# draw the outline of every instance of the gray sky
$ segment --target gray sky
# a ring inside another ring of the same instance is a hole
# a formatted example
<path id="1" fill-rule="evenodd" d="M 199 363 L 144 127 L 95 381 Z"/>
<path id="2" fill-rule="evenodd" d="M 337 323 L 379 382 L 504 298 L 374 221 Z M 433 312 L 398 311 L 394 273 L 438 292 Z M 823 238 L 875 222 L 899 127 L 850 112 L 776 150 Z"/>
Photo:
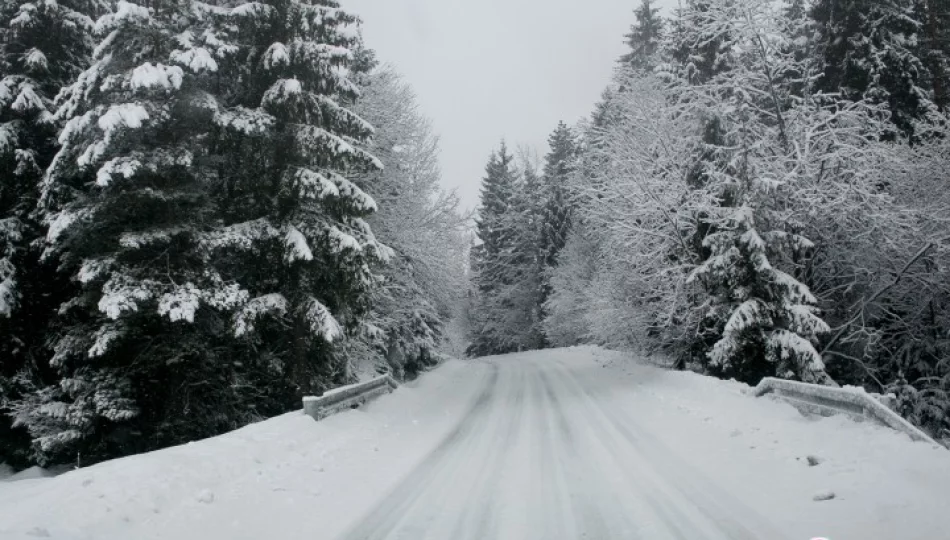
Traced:
<path id="1" fill-rule="evenodd" d="M 365 41 L 378 52 L 379 60 L 393 64 L 416 91 L 423 113 L 428 116 L 441 140 L 444 187 L 457 189 L 466 207 L 475 208 L 484 167 L 490 153 L 504 136 L 512 148 L 522 143 L 533 146 L 542 156 L 547 151 L 546 138 L 561 119 L 571 124 L 588 115 L 609 80 L 616 58 L 624 52 L 623 36 L 634 21 L 635 0 L 341 0 L 343 7 L 362 16 Z"/>

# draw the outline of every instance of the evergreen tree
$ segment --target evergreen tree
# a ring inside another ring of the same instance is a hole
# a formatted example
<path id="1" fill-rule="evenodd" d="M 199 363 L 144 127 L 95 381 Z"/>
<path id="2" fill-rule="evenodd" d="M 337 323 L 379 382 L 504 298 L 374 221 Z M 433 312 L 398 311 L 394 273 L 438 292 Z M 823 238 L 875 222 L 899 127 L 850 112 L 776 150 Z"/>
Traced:
<path id="1" fill-rule="evenodd" d="M 510 350 L 533 350 L 545 347 L 545 339 L 541 325 L 543 317 L 542 307 L 544 298 L 544 255 L 541 249 L 543 235 L 545 200 L 545 184 L 532 159 L 526 153 L 521 159 L 520 173 L 516 179 L 515 188 L 509 211 L 505 215 L 505 227 L 511 234 L 511 245 L 503 259 L 502 266 L 505 275 L 500 281 L 497 297 L 500 316 Z"/>
<path id="2" fill-rule="evenodd" d="M 503 142 L 497 152 L 493 152 L 486 167 L 486 174 L 482 181 L 481 202 L 476 220 L 476 234 L 481 243 L 473 248 L 471 253 L 473 277 L 476 286 L 473 310 L 473 335 L 467 354 L 479 356 L 507 352 L 514 349 L 507 338 L 507 331 L 503 319 L 504 309 L 498 295 L 505 286 L 510 285 L 507 259 L 512 254 L 515 237 L 514 232 L 507 227 L 508 216 L 513 207 L 515 195 L 517 176 L 513 166 L 514 159 Z"/>
<path id="3" fill-rule="evenodd" d="M 828 92 L 841 92 L 844 98 L 853 101 L 865 100 L 886 106 L 891 114 L 891 119 L 898 132 L 913 138 L 920 120 L 930 120 L 935 110 L 932 94 L 926 87 L 928 71 L 918 54 L 916 46 L 921 32 L 921 23 L 914 18 L 913 6 L 894 0 L 819 0 L 812 7 L 811 14 L 818 26 L 818 47 L 822 65 L 819 89 Z"/>
<path id="4" fill-rule="evenodd" d="M 652 71 L 656 63 L 656 57 L 661 48 L 664 25 L 664 21 L 659 15 L 659 8 L 653 7 L 651 0 L 642 0 L 641 6 L 635 11 L 636 23 L 632 26 L 629 34 L 625 35 L 630 51 L 622 56 L 620 62 L 637 71 Z"/>
<path id="5" fill-rule="evenodd" d="M 60 138 L 62 146 L 47 173 L 41 205 L 49 223 L 48 254 L 73 272 L 82 290 L 59 308 L 66 328 L 55 344 L 51 363 L 62 375 L 59 384 L 38 390 L 18 405 L 17 421 L 30 429 L 40 462 L 79 456 L 92 460 L 148 448 L 164 437 L 170 418 L 188 416 L 188 396 L 174 396 L 175 389 L 208 376 L 220 350 L 212 338 L 221 319 L 242 302 L 242 291 L 210 268 L 208 254 L 200 245 L 199 233 L 213 222 L 208 194 L 210 179 L 205 139 L 215 103 L 202 89 L 218 67 L 209 50 L 185 38 L 193 14 L 190 3 L 158 3 L 151 8 L 120 1 L 115 12 L 99 19 L 96 30 L 104 37 L 90 66 L 70 89 L 58 114 L 69 119 Z M 211 388 L 223 384 L 213 378 L 204 382 Z M 139 430 L 145 436 L 130 438 L 130 432 Z"/>
<path id="6" fill-rule="evenodd" d="M 542 306 L 551 292 L 546 276 L 557 263 L 559 253 L 564 247 L 572 224 L 573 214 L 569 191 L 569 183 L 576 169 L 577 145 L 573 132 L 565 123 L 561 122 L 549 138 L 550 151 L 545 158 L 542 194 L 542 203 L 540 221 L 540 236 L 539 257 L 544 277 L 540 301 Z"/>
<path id="7" fill-rule="evenodd" d="M 677 10 L 665 40 L 666 53 L 675 63 L 682 74 L 682 78 L 690 84 L 704 84 L 716 76 L 731 69 L 735 59 L 731 45 L 734 38 L 731 34 L 729 27 L 715 24 L 720 17 L 723 10 L 731 9 L 717 0 L 687 0 L 685 6 Z"/>
<path id="8" fill-rule="evenodd" d="M 54 117 L 54 98 L 87 66 L 92 48 L 93 17 L 105 11 L 104 3 L 94 0 L 65 0 L 61 2 L 8 1 L 0 4 L 0 169 L 0 336 L 0 409 L 6 408 L 8 400 L 17 398 L 27 384 L 52 378 L 45 342 L 52 318 L 69 286 L 53 265 L 41 263 L 36 243 L 44 231 L 35 214 L 42 176 L 57 150 L 56 136 L 60 125 Z M 11 431 L 5 415 L 0 421 L 0 461 L 23 462 L 22 447 L 10 450 L 5 443 L 26 438 Z"/>
<path id="9" fill-rule="evenodd" d="M 947 79 L 950 74 L 950 2 L 946 0 L 918 0 L 916 4 L 915 17 L 921 24 L 918 55 L 926 65 L 928 78 L 927 85 L 931 90 L 932 99 L 941 112 L 946 113 L 947 107 L 950 103 L 950 83 Z"/>
<path id="10" fill-rule="evenodd" d="M 815 313 L 816 300 L 807 287 L 790 275 L 773 266 L 769 256 L 790 252 L 800 255 L 814 246 L 807 239 L 780 231 L 771 231 L 761 234 L 757 231 L 753 208 L 744 205 L 731 209 L 716 231 L 706 237 L 704 242 L 711 252 L 710 257 L 696 269 L 690 278 L 702 280 L 712 298 L 708 316 L 725 321 L 719 338 L 709 353 L 710 364 L 723 375 L 754 384 L 763 377 L 776 375 L 812 382 L 825 382 L 824 363 L 814 347 L 818 335 L 830 329 Z"/>
<path id="11" fill-rule="evenodd" d="M 333 1 L 274 0 L 238 7 L 215 19 L 218 30 L 236 45 L 232 61 L 223 68 L 221 109 L 216 113 L 216 152 L 223 157 L 215 164 L 220 182 L 215 188 L 216 211 L 221 218 L 221 229 L 205 235 L 202 243 L 214 252 L 226 280 L 240 283 L 251 298 L 235 320 L 234 330 L 245 342 L 245 351 L 256 351 L 246 360 L 274 366 L 292 386 L 292 396 L 320 392 L 352 380 L 348 364 L 331 346 L 368 311 L 370 294 L 380 279 L 371 266 L 389 257 L 391 250 L 378 242 L 365 219 L 377 209 L 376 201 L 351 180 L 361 173 L 382 168 L 380 161 L 361 147 L 373 133 L 373 127 L 348 108 L 360 96 L 352 69 L 367 69 L 357 28 L 358 19 Z"/>
<path id="12" fill-rule="evenodd" d="M 78 455 L 94 460 L 207 436 L 297 406 L 301 395 L 349 379 L 332 356 L 329 344 L 343 334 L 343 325 L 362 311 L 367 291 L 376 283 L 368 263 L 387 254 L 361 218 L 375 209 L 375 202 L 341 174 L 380 166 L 375 159 L 357 146 L 373 129 L 341 104 L 358 97 L 347 68 L 359 39 L 354 17 L 332 5 L 281 1 L 226 8 L 172 1 L 144 6 L 123 2 L 96 24 L 103 38 L 92 65 L 73 86 L 58 113 L 69 119 L 61 137 L 63 145 L 47 174 L 42 203 L 49 224 L 49 255 L 74 272 L 83 291 L 59 309 L 68 328 L 56 343 L 52 363 L 63 375 L 59 385 L 41 389 L 17 405 L 17 422 L 29 427 L 41 461 L 62 460 Z"/>

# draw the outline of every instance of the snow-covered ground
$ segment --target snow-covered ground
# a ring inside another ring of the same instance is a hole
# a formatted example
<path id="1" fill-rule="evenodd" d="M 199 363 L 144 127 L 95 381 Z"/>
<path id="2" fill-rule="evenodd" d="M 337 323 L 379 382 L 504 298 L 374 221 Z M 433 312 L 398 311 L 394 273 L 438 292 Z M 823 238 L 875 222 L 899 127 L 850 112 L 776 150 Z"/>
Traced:
<path id="1" fill-rule="evenodd" d="M 54 477 L 0 482 L 0 539 L 226 539 L 487 538 L 800 539 L 864 540 L 945 538 L 950 525 L 950 454 L 886 429 L 841 418 L 807 419 L 786 404 L 748 396 L 743 385 L 654 368 L 619 354 L 587 347 L 517 354 L 468 362 L 453 361 L 365 407 L 316 422 L 300 414 L 290 414 L 206 441 L 111 462 Z"/>

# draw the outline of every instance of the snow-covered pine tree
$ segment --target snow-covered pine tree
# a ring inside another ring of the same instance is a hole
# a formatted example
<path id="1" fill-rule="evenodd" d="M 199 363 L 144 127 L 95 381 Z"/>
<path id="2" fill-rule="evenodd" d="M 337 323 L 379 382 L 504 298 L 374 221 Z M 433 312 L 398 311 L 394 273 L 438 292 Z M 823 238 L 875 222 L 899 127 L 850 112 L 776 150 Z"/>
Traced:
<path id="1" fill-rule="evenodd" d="M 215 224 L 209 193 L 215 176 L 206 139 L 217 109 L 214 98 L 206 91 L 228 46 L 209 30 L 196 40 L 189 29 L 196 21 L 192 3 L 168 1 L 144 6 L 123 1 L 95 24 L 101 39 L 90 66 L 69 89 L 57 114 L 68 120 L 59 140 L 62 146 L 46 174 L 40 207 L 49 225 L 47 255 L 73 273 L 82 290 L 59 308 L 65 329 L 55 342 L 51 363 L 62 377 L 58 384 L 41 390 L 17 404 L 17 422 L 30 429 L 39 460 L 98 459 L 151 448 L 233 427 L 232 419 L 213 409 L 221 404 L 216 393 L 231 385 L 222 354 L 220 323 L 245 301 L 246 293 L 215 271 L 201 241 L 202 232 Z"/>
<path id="2" fill-rule="evenodd" d="M 928 78 L 926 86 L 930 88 L 933 101 L 940 111 L 946 113 L 947 107 L 950 103 L 950 81 L 946 80 L 950 72 L 950 3 L 946 0 L 915 0 L 914 17 L 923 24 L 919 32 L 919 49 L 918 56 L 926 65 Z"/>
<path id="3" fill-rule="evenodd" d="M 723 375 L 752 383 L 764 377 L 775 375 L 812 382 L 825 382 L 824 365 L 814 346 L 817 336 L 828 331 L 828 327 L 816 314 L 814 307 L 816 300 L 807 287 L 790 275 L 774 267 L 769 257 L 788 253 L 803 254 L 814 246 L 806 238 L 778 230 L 758 233 L 753 207 L 744 204 L 725 210 L 726 217 L 717 224 L 717 230 L 705 238 L 705 245 L 711 252 L 710 257 L 694 271 L 689 280 L 701 280 L 710 296 L 709 317 L 725 321 L 720 337 L 709 353 L 710 364 Z"/>
<path id="4" fill-rule="evenodd" d="M 69 284 L 53 265 L 41 263 L 36 242 L 44 234 L 35 212 L 43 174 L 56 152 L 59 124 L 54 117 L 54 100 L 62 88 L 68 85 L 87 67 L 93 46 L 93 17 L 106 11 L 106 3 L 95 0 L 65 0 L 58 2 L 8 1 L 0 4 L 0 161 L 0 336 L 0 406 L 3 410 L 8 399 L 17 399 L 24 386 L 51 378 L 45 344 L 51 319 Z M 21 448 L 13 455 L 7 455 L 7 443 L 21 438 L 7 431 L 8 419 L 5 414 L 0 421 L 0 461 L 22 462 Z"/>
<path id="5" fill-rule="evenodd" d="M 543 200 L 541 223 L 541 250 L 544 264 L 547 268 L 556 265 L 556 258 L 566 241 L 567 234 L 571 226 L 572 214 L 568 184 L 576 169 L 577 145 L 573 131 L 565 123 L 561 122 L 549 138 L 550 151 L 545 157 L 541 193 Z"/>
<path id="6" fill-rule="evenodd" d="M 250 298 L 233 322 L 234 332 L 244 340 L 242 361 L 274 369 L 292 386 L 291 397 L 325 390 L 353 379 L 346 360 L 333 353 L 332 345 L 367 312 L 371 292 L 379 281 L 372 265 L 389 257 L 391 250 L 378 242 L 364 218 L 376 210 L 376 202 L 350 179 L 383 165 L 362 147 L 373 133 L 373 127 L 348 108 L 360 95 L 352 70 L 356 52 L 362 47 L 357 17 L 340 8 L 336 1 L 270 0 L 213 12 L 216 28 L 234 47 L 233 60 L 222 67 L 221 106 L 215 114 L 215 151 L 218 156 L 215 201 L 221 227 L 203 236 L 202 244 L 214 253 L 225 280 L 239 282 Z"/>
<path id="7" fill-rule="evenodd" d="M 511 204 L 504 218 L 505 228 L 511 234 L 511 242 L 500 261 L 500 273 L 503 277 L 496 282 L 498 286 L 495 298 L 496 315 L 500 321 L 511 350 L 533 350 L 545 347 L 545 340 L 541 324 L 544 287 L 543 275 L 544 263 L 541 247 L 544 205 L 545 201 L 543 180 L 539 172 L 538 160 L 528 151 L 524 150 L 519 158 L 520 163 Z"/>
<path id="8" fill-rule="evenodd" d="M 467 351 L 470 355 L 479 356 L 508 352 L 514 349 L 508 338 L 508 334 L 503 322 L 503 309 L 499 297 L 502 288 L 510 284 L 510 275 L 506 266 L 507 258 L 511 255 L 516 234 L 508 228 L 508 217 L 514 203 L 517 175 L 513 165 L 514 158 L 503 141 L 497 152 L 493 152 L 486 167 L 486 174 L 482 181 L 481 202 L 476 220 L 476 233 L 481 243 L 473 247 L 471 255 L 473 279 L 476 286 L 474 304 L 472 308 L 472 339 Z"/>
<path id="9" fill-rule="evenodd" d="M 733 38 L 728 29 L 715 24 L 722 9 L 717 0 L 687 0 L 684 6 L 676 10 L 668 31 L 664 36 L 663 54 L 673 60 L 682 72 L 682 77 L 691 84 L 703 84 L 718 75 L 732 68 L 734 58 L 731 52 L 731 45 Z"/>
<path id="10" fill-rule="evenodd" d="M 659 8 L 654 7 L 652 0 L 642 0 L 640 7 L 635 10 L 636 22 L 631 28 L 630 34 L 625 35 L 630 51 L 620 57 L 620 62 L 630 67 L 635 71 L 648 72 L 652 71 L 656 64 L 656 55 L 660 52 L 664 27 L 664 20 L 659 14 Z"/>
<path id="11" fill-rule="evenodd" d="M 552 291 L 547 279 L 552 269 L 557 265 L 558 255 L 565 245 L 573 221 L 573 209 L 569 185 L 577 167 L 577 144 L 572 130 L 565 123 L 561 122 L 549 138 L 550 152 L 546 155 L 540 193 L 541 197 L 540 234 L 539 258 L 542 269 L 542 282 L 540 300 L 542 306 Z"/>
<path id="12" fill-rule="evenodd" d="M 818 39 L 818 51 L 822 65 L 819 89 L 828 92 L 840 92 L 847 100 L 885 104 L 891 112 L 891 120 L 897 129 L 895 135 L 902 134 L 913 139 L 919 130 L 918 122 L 934 120 L 937 108 L 933 101 L 933 93 L 926 87 L 930 78 L 927 68 L 919 57 L 917 44 L 921 33 L 921 22 L 916 20 L 912 3 L 895 0 L 819 0 L 811 7 L 811 15 L 817 23 Z"/>

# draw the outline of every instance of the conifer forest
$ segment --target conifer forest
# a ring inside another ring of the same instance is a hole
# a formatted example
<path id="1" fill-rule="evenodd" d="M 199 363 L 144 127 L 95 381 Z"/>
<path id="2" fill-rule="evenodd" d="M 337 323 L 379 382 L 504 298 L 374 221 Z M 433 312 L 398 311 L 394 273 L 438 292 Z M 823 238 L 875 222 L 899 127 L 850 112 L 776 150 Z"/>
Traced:
<path id="1" fill-rule="evenodd" d="M 625 50 L 589 116 L 552 125 L 546 148 L 530 148 L 500 132 L 480 177 L 480 200 L 471 212 L 441 180 L 439 137 L 406 78 L 365 43 L 361 22 L 346 0 L 0 0 L 0 462 L 16 468 L 87 465 L 211 437 L 300 408 L 300 399 L 385 373 L 406 382 L 448 359 L 587 345 L 664 359 L 670 368 L 752 384 L 770 376 L 891 396 L 894 411 L 938 441 L 950 442 L 950 0 L 683 0 L 678 6 L 634 0 Z"/>

